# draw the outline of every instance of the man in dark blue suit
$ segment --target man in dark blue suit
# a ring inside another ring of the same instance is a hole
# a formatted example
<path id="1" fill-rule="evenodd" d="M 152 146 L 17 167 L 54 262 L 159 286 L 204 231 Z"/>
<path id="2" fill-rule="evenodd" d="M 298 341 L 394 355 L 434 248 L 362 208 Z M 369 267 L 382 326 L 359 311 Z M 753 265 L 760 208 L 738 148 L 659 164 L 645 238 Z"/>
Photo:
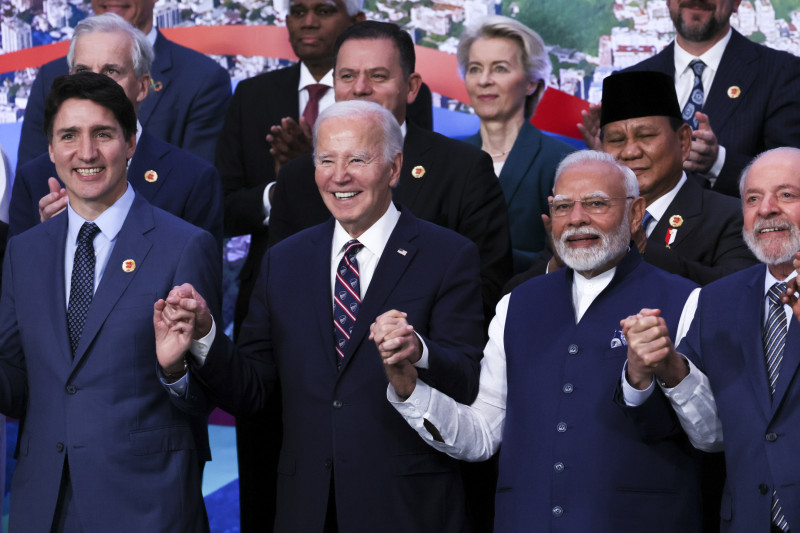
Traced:
<path id="1" fill-rule="evenodd" d="M 796 481 L 800 473 L 797 459 L 800 395 L 797 377 L 800 361 L 800 305 L 797 300 L 800 239 L 800 179 L 796 171 L 800 162 L 800 149 L 780 148 L 763 153 L 744 172 L 740 183 L 743 206 L 745 241 L 762 264 L 718 280 L 702 289 L 689 333 L 675 351 L 668 337 L 669 328 L 647 310 L 630 319 L 628 371 L 633 381 L 646 385 L 672 367 L 675 401 L 671 402 L 689 431 L 708 434 L 702 446 L 723 446 L 728 474 L 722 498 L 721 523 L 722 532 L 757 533 L 796 531 L 800 524 L 800 488 Z M 681 353 L 698 366 L 688 366 L 681 361 Z M 707 395 L 709 382 L 713 398 Z"/>
<path id="2" fill-rule="evenodd" d="M 212 60 L 202 54 L 170 41 L 153 26 L 153 8 L 156 0 L 128 0 L 124 2 L 108 2 L 104 0 L 92 0 L 92 9 L 95 15 L 115 12 L 144 33 L 156 53 L 150 73 L 151 90 L 138 111 L 139 122 L 153 135 L 161 140 L 184 149 L 212 163 L 216 143 L 231 96 L 231 84 L 229 74 Z M 42 66 L 33 84 L 26 109 L 19 146 L 17 167 L 38 156 L 47 149 L 47 140 L 43 131 L 44 102 L 54 78 L 69 73 L 68 58 L 59 58 Z"/>
<path id="3" fill-rule="evenodd" d="M 219 307 L 221 266 L 215 240 L 207 233 L 149 204 L 126 182 L 126 160 L 135 150 L 136 116 L 122 88 L 105 76 L 88 73 L 58 78 L 47 101 L 45 119 L 51 143 L 50 152 L 70 200 L 66 211 L 9 241 L 4 262 L 0 308 L 0 412 L 21 419 L 16 468 L 12 484 L 10 530 L 15 531 L 178 531 L 188 533 L 208 530 L 201 488 L 203 464 L 210 459 L 207 432 L 207 401 L 181 368 L 158 371 L 152 316 L 153 304 L 180 283 L 196 283 L 208 291 L 209 305 L 216 313 Z"/>
<path id="4" fill-rule="evenodd" d="M 696 120 L 693 133 L 692 151 L 685 165 L 686 170 L 704 174 L 716 191 L 733 196 L 738 196 L 738 178 L 743 168 L 758 154 L 768 149 L 783 146 L 800 147 L 800 101 L 797 97 L 797 89 L 800 85 L 800 59 L 784 51 L 779 51 L 754 43 L 730 27 L 730 16 L 739 6 L 741 0 L 705 0 L 701 2 L 687 2 L 680 0 L 669 0 L 667 4 L 677 32 L 675 41 L 657 55 L 634 66 L 628 70 L 649 70 L 663 72 L 674 78 L 680 104 L 689 121 Z M 690 63 L 698 59 L 703 62 L 700 78 L 703 96 L 696 108 L 689 107 L 689 99 L 697 79 Z"/>
<path id="5" fill-rule="evenodd" d="M 163 142 L 143 128 L 138 128 L 137 147 L 128 169 L 128 178 L 132 186 L 151 203 L 213 234 L 222 245 L 222 195 L 219 175 L 213 166 L 194 155 Z M 153 53 L 152 48 L 143 34 L 115 14 L 106 14 L 85 19 L 77 25 L 70 47 L 69 57 L 72 72 L 91 71 L 108 75 L 122 86 L 136 109 L 146 100 L 150 79 L 149 74 Z M 46 152 L 18 168 L 12 192 L 10 210 L 10 234 L 14 235 L 26 230 L 64 209 L 67 201 L 65 189 L 55 177 L 55 168 Z"/>
<path id="6" fill-rule="evenodd" d="M 606 153 L 583 151 L 568 155 L 557 169 L 551 206 L 552 240 L 558 254 L 569 267 L 525 282 L 499 301 L 481 367 L 479 397 L 467 406 L 429 386 L 427 378 L 396 354 L 386 353 L 391 381 L 387 398 L 428 444 L 454 457 L 474 461 L 488 459 L 500 446 L 499 474 L 495 504 L 495 533 L 535 531 L 650 532 L 702 532 L 699 470 L 695 454 L 663 395 L 654 394 L 642 405 L 634 409 L 614 400 L 627 350 L 618 319 L 642 308 L 641 302 L 661 304 L 666 322 L 675 328 L 681 319 L 684 302 L 695 286 L 691 282 L 645 263 L 630 240 L 643 219 L 645 200 L 639 196 L 635 174 Z"/>
<path id="7" fill-rule="evenodd" d="M 193 287 L 178 287 L 156 311 L 157 330 L 167 332 L 158 342 L 160 359 L 180 366 L 191 339 L 171 344 L 185 320 L 194 323 L 194 336 L 211 349 L 191 349 L 192 377 L 202 379 L 215 403 L 236 414 L 261 408 L 270 401 L 270 391 L 280 378 L 285 431 L 279 463 L 276 532 L 320 531 L 459 532 L 466 530 L 464 501 L 458 463 L 426 445 L 385 400 L 387 380 L 377 347 L 370 337 L 386 342 L 383 349 L 403 351 L 432 385 L 467 403 L 477 394 L 477 377 L 483 333 L 478 259 L 475 244 L 453 232 L 418 219 L 392 201 L 392 188 L 400 177 L 403 157 L 401 129 L 391 113 L 373 102 L 337 102 L 321 114 L 315 128 L 316 182 L 334 219 L 288 238 L 267 251 L 236 349 L 223 335 L 213 334 L 210 315 Z"/>

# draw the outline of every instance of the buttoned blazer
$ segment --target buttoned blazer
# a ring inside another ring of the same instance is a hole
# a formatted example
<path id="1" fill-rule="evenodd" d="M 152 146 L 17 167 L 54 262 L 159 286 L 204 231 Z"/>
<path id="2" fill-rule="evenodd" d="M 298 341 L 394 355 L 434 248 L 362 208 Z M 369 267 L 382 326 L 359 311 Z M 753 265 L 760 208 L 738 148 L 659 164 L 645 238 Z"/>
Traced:
<path id="1" fill-rule="evenodd" d="M 683 185 L 648 238 L 644 256 L 645 261 L 674 274 L 682 276 L 703 285 L 727 275 L 758 263 L 742 239 L 742 226 L 743 222 L 741 202 L 711 190 L 704 189 L 691 176 Z M 672 229 L 676 231 L 674 242 L 667 247 L 667 232 Z"/>
<path id="2" fill-rule="evenodd" d="M 769 149 L 782 146 L 800 147 L 800 104 L 796 89 L 800 84 L 800 59 L 786 52 L 776 50 L 754 43 L 734 30 L 724 53 L 702 111 L 709 116 L 711 126 L 720 144 L 726 148 L 725 163 L 712 189 L 733 196 L 739 196 L 738 181 L 741 171 L 758 154 Z M 674 41 L 655 56 L 639 63 L 627 70 L 654 70 L 674 76 Z"/>
<path id="3" fill-rule="evenodd" d="M 393 193 L 393 199 L 406 207 L 417 217 L 450 229 L 470 239 L 478 246 L 481 262 L 482 295 L 487 323 L 494 314 L 494 307 L 499 300 L 502 287 L 512 274 L 511 244 L 509 235 L 508 212 L 502 190 L 495 176 L 489 155 L 472 146 L 423 129 L 409 122 L 403 149 L 404 158 L 399 182 Z M 314 180 L 313 158 L 309 155 L 293 160 L 282 169 L 275 187 L 270 227 L 270 243 L 275 243 L 303 229 L 322 222 L 330 217 Z"/>
<path id="4" fill-rule="evenodd" d="M 545 246 L 547 239 L 540 215 L 550 213 L 547 199 L 552 193 L 554 177 L 558 165 L 565 156 L 576 148 L 543 133 L 527 121 L 523 124 L 498 178 L 507 203 L 514 263 L 514 273 L 518 274 L 529 268 Z M 480 148 L 482 144 L 480 132 L 465 141 Z"/>
<path id="5" fill-rule="evenodd" d="M 210 234 L 150 205 L 138 194 L 120 231 L 88 312 L 82 336 L 73 359 L 67 331 L 64 256 L 68 217 L 65 212 L 9 240 L 4 266 L 0 312 L 0 412 L 22 419 L 17 452 L 18 461 L 12 482 L 10 530 L 17 531 L 49 531 L 56 507 L 61 479 L 67 457 L 75 504 L 87 531 L 182 531 L 187 533 L 207 530 L 201 486 L 203 463 L 210 459 L 207 432 L 207 402 L 190 380 L 186 399 L 172 398 L 158 380 L 153 324 L 153 303 L 166 296 L 173 286 L 187 282 L 206 290 L 211 310 L 219 310 L 221 267 L 217 246 Z"/>
<path id="6" fill-rule="evenodd" d="M 331 276 L 331 243 L 334 225 L 333 219 L 302 232 L 270 248 L 265 255 L 248 314 L 240 331 L 238 350 L 219 334 L 203 367 L 195 371 L 209 389 L 209 396 L 230 413 L 241 414 L 264 407 L 276 380 L 280 378 L 284 431 L 279 463 L 276 532 L 322 531 L 330 489 L 334 489 L 338 522 L 340 531 L 464 531 L 463 491 L 457 462 L 429 448 L 393 409 L 386 399 L 387 378 L 374 342 L 369 339 L 369 327 L 377 316 L 391 309 L 403 310 L 429 350 L 429 368 L 419 373 L 426 382 L 469 405 L 476 395 L 483 337 L 479 290 L 478 257 L 474 244 L 452 232 L 418 219 L 404 209 L 387 243 L 364 298 L 339 371 L 334 347 Z"/>
<path id="7" fill-rule="evenodd" d="M 192 154 L 164 142 L 143 129 L 133 157 L 128 168 L 128 181 L 148 202 L 210 232 L 217 240 L 221 249 L 222 234 L 223 202 L 219 174 L 213 166 Z M 10 226 L 10 235 L 16 235 L 38 224 L 40 220 L 38 201 L 49 192 L 47 181 L 49 177 L 57 177 L 55 167 L 46 152 L 19 168 L 14 182 L 9 210 Z M 147 171 L 155 171 L 155 180 L 152 174 Z"/>
<path id="8" fill-rule="evenodd" d="M 220 65 L 204 55 L 169 40 L 159 31 L 154 46 L 155 57 L 151 69 L 152 84 L 147 97 L 139 106 L 138 117 L 142 126 L 159 139 L 184 149 L 212 163 L 216 143 L 226 111 L 231 99 L 231 84 L 229 75 Z M 44 104 L 55 77 L 69 73 L 66 57 L 61 57 L 43 65 L 34 81 L 25 111 L 18 153 L 17 168 L 47 150 L 47 139 L 44 132 Z"/>
<path id="9" fill-rule="evenodd" d="M 776 395 L 771 399 L 767 377 L 762 339 L 765 265 L 758 265 L 726 277 L 703 288 L 696 313 L 688 334 L 677 350 L 692 359 L 708 376 L 723 428 L 727 478 L 722 498 L 721 532 L 766 533 L 770 531 L 771 495 L 776 488 L 789 525 L 800 524 L 800 486 L 795 482 L 800 475 L 800 464 L 797 459 L 800 419 L 800 388 L 797 377 L 800 360 L 800 325 L 793 316 L 789 322 L 785 350 L 776 385 Z"/>

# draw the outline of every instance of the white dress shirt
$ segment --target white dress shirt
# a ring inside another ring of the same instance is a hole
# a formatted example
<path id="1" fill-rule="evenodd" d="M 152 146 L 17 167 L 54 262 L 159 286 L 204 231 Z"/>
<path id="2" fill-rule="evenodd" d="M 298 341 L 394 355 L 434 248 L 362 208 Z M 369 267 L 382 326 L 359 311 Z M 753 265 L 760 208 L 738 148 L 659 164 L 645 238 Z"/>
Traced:
<path id="1" fill-rule="evenodd" d="M 707 99 L 722 58 L 725 49 L 732 35 L 732 31 L 730 28 L 728 32 L 721 40 L 700 56 L 695 56 L 680 47 L 676 39 L 674 49 L 675 86 L 679 104 L 681 109 L 686 105 L 692 90 L 695 76 L 688 64 L 695 59 L 701 59 L 706 66 L 701 77 L 705 98 Z M 719 146 L 718 157 L 707 175 L 712 185 L 724 165 L 725 157 L 725 150 L 724 146 Z"/>

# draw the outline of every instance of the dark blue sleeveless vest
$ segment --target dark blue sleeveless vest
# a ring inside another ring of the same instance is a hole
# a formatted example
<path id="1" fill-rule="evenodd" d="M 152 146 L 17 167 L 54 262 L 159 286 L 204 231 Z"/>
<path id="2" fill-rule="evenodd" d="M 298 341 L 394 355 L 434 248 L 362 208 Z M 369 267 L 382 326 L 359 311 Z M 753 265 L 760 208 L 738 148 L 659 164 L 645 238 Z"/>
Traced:
<path id="1" fill-rule="evenodd" d="M 660 308 L 671 333 L 675 333 L 683 306 L 695 284 L 643 262 L 637 251 L 631 250 L 617 267 L 613 280 L 591 305 L 577 325 L 572 303 L 572 271 L 567 269 L 533 279 L 515 289 L 511 296 L 504 335 L 507 364 L 508 397 L 496 500 L 496 532 L 589 532 L 596 533 L 653 532 L 688 533 L 700 530 L 700 500 L 696 453 L 682 433 L 645 443 L 632 418 L 637 409 L 625 408 L 615 396 L 628 349 L 621 338 L 620 320 L 645 308 Z M 649 401 L 666 401 L 658 389 Z"/>

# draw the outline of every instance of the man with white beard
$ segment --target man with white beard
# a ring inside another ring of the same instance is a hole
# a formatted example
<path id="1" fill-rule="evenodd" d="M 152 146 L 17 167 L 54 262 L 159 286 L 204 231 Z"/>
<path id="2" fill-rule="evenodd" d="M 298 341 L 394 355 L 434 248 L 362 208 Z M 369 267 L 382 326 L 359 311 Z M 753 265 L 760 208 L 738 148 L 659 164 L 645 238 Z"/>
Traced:
<path id="1" fill-rule="evenodd" d="M 757 533 L 797 531 L 800 527 L 800 461 L 796 458 L 800 437 L 800 386 L 796 376 L 800 362 L 800 323 L 800 304 L 797 297 L 800 254 L 800 149 L 778 147 L 759 156 L 742 174 L 740 185 L 744 216 L 743 235 L 748 246 L 762 263 L 703 287 L 690 330 L 676 351 L 669 337 L 670 328 L 648 308 L 622 322 L 629 344 L 627 377 L 634 389 L 653 390 L 653 381 L 668 383 L 671 402 L 688 433 L 705 433 L 709 427 L 707 446 L 724 446 L 727 476 L 721 511 L 721 531 Z M 698 386 L 707 377 L 716 407 L 709 410 L 707 394 Z M 687 358 L 698 366 L 685 365 Z"/>
<path id="2" fill-rule="evenodd" d="M 478 399 L 470 406 L 458 403 L 420 380 L 414 367 L 383 343 L 379 347 L 390 383 L 386 396 L 402 416 L 434 448 L 462 460 L 479 461 L 491 457 L 501 444 L 494 530 L 498 533 L 530 531 L 659 532 L 701 532 L 699 477 L 696 456 L 665 396 L 658 390 L 636 409 L 626 406 L 617 387 L 627 350 L 619 319 L 650 305 L 660 307 L 663 320 L 674 331 L 691 320 L 681 316 L 685 301 L 697 294 L 693 283 L 645 263 L 629 239 L 641 225 L 645 209 L 634 172 L 602 152 L 583 151 L 570 154 L 558 167 L 550 207 L 553 241 L 568 268 L 526 281 L 499 302 L 482 363 Z"/>

